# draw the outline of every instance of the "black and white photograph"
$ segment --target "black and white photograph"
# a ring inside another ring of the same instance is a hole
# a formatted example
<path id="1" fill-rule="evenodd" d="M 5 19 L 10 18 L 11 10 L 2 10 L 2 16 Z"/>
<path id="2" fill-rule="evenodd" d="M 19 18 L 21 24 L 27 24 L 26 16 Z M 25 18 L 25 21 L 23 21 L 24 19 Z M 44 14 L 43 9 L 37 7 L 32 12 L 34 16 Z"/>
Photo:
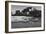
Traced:
<path id="1" fill-rule="evenodd" d="M 27 6 L 15 5 L 11 5 L 11 28 L 22 28 L 35 27 L 41 27 L 41 7 L 39 6 Z"/>
<path id="2" fill-rule="evenodd" d="M 37 4 L 33 3 L 26 3 L 22 2 L 24 3 L 21 3 L 17 2 L 19 3 L 13 2 L 9 2 L 9 6 L 8 4 L 9 8 L 8 6 L 9 16 L 8 28 L 9 30 L 7 31 L 11 32 L 22 31 L 26 31 L 39 30 L 44 30 L 44 5 L 42 4 L 35 3 Z"/>

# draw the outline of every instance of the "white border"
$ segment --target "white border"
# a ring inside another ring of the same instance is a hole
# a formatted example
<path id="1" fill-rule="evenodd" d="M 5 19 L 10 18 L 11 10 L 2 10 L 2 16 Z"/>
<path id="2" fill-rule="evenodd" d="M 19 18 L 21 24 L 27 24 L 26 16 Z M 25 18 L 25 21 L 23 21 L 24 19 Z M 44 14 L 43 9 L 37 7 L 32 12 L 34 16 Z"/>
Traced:
<path id="1" fill-rule="evenodd" d="M 24 31 L 35 30 L 43 30 L 44 26 L 44 8 L 42 4 L 32 4 L 20 3 L 9 3 L 9 23 L 8 21 L 9 25 L 8 28 L 10 29 L 8 30 L 9 32 L 20 31 Z M 33 28 L 23 28 L 11 29 L 11 5 L 18 5 L 27 6 L 25 5 L 34 6 L 41 6 L 42 15 L 41 20 L 41 27 Z"/>

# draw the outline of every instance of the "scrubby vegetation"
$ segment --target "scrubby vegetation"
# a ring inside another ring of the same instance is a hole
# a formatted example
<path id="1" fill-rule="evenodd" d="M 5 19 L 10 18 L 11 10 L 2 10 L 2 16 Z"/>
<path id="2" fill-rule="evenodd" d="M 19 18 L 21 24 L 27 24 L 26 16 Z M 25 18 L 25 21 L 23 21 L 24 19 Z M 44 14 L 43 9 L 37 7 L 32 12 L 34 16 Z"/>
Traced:
<path id="1" fill-rule="evenodd" d="M 37 17 L 41 17 L 41 10 L 38 10 L 34 8 L 32 10 L 32 7 L 28 7 L 24 9 L 20 12 L 20 10 L 16 10 L 15 12 L 17 13 L 13 14 L 11 15 L 13 16 L 30 16 Z M 29 9 L 30 9 L 30 10 L 29 11 Z"/>

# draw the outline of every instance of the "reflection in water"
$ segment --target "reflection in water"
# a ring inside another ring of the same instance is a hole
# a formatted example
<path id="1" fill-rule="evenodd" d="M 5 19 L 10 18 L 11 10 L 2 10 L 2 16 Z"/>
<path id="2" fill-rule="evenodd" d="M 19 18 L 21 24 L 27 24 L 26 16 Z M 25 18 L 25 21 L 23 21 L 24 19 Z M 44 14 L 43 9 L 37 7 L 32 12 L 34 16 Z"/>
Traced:
<path id="1" fill-rule="evenodd" d="M 31 27 L 40 27 L 41 25 L 41 18 L 40 17 L 38 18 L 34 17 L 22 16 L 13 16 L 11 17 L 12 21 L 11 19 L 12 24 L 12 28 L 20 28 Z"/>

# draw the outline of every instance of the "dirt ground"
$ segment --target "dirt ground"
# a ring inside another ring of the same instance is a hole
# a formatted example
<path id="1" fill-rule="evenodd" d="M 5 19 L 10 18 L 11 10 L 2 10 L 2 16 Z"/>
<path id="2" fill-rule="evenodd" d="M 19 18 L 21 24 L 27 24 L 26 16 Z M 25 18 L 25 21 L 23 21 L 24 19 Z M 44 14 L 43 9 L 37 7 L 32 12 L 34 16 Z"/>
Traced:
<path id="1" fill-rule="evenodd" d="M 12 28 L 23 28 L 34 27 L 41 27 L 41 18 L 33 17 L 21 16 L 12 16 L 11 18 L 11 22 L 12 26 L 11 24 Z"/>

